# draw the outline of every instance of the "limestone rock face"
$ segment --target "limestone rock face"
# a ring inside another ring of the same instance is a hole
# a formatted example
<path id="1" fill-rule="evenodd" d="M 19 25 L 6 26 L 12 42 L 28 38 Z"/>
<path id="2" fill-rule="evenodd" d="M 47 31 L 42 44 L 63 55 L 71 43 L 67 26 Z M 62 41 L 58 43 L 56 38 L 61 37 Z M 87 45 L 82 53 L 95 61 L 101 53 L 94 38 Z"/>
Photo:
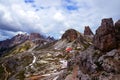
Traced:
<path id="1" fill-rule="evenodd" d="M 118 20 L 115 24 L 115 32 L 118 34 L 120 34 L 120 20 Z"/>
<path id="2" fill-rule="evenodd" d="M 115 30 L 113 23 L 113 22 L 112 18 L 107 18 L 109 19 L 103 19 L 100 27 L 96 30 L 96 34 L 95 34 L 93 42 L 95 47 L 103 51 L 108 51 L 113 49 L 116 48 L 116 43 Z"/>
<path id="3" fill-rule="evenodd" d="M 29 37 L 30 39 L 31 40 L 37 39 L 42 37 L 41 36 L 39 33 L 38 33 L 31 33 Z"/>
<path id="4" fill-rule="evenodd" d="M 93 35 L 93 33 L 89 26 L 85 26 L 84 35 Z"/>
<path id="5" fill-rule="evenodd" d="M 72 41 L 78 38 L 78 36 L 77 31 L 73 29 L 71 29 L 67 30 L 62 36 L 62 39 L 66 39 L 70 41 Z"/>
<path id="6" fill-rule="evenodd" d="M 11 39 L 12 44 L 11 42 L 12 45 L 17 45 L 15 44 L 21 43 L 27 40 L 28 40 L 28 35 L 26 34 L 19 34 L 15 36 Z"/>
<path id="7" fill-rule="evenodd" d="M 70 48 L 75 49 L 83 50 L 89 46 L 91 42 L 91 41 L 86 38 L 83 34 L 74 29 L 69 29 L 67 30 L 66 30 L 64 34 L 62 36 L 60 40 L 54 45 L 55 49 L 64 49 L 68 47 L 72 47 Z"/>
<path id="8" fill-rule="evenodd" d="M 118 44 L 120 47 L 120 20 L 119 20 L 115 23 L 115 27 L 116 39 Z"/>

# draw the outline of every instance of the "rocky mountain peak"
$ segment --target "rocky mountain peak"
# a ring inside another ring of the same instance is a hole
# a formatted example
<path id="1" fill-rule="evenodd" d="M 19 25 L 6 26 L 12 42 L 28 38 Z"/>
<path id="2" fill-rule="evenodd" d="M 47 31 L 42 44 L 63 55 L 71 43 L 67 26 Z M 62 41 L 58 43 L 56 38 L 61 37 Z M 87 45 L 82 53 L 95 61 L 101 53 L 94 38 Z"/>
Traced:
<path id="1" fill-rule="evenodd" d="M 13 45 L 16 44 L 21 43 L 27 40 L 28 40 L 28 35 L 26 34 L 18 34 L 11 39 Z"/>
<path id="2" fill-rule="evenodd" d="M 92 42 L 94 42 L 94 46 L 99 49 L 103 51 L 108 51 L 113 49 L 116 48 L 116 43 L 115 32 L 115 28 L 114 27 L 112 18 L 107 18 L 109 19 L 102 19 L 101 25 L 96 31 L 96 33 L 94 37 L 94 41 Z"/>
<path id="3" fill-rule="evenodd" d="M 32 33 L 29 35 L 29 39 L 32 40 L 40 38 L 43 38 L 41 37 L 43 36 L 38 33 Z"/>
<path id="4" fill-rule="evenodd" d="M 67 39 L 69 41 L 73 41 L 78 38 L 78 32 L 77 31 L 73 29 L 70 29 L 66 31 L 65 32 L 62 36 L 62 39 Z"/>
<path id="5" fill-rule="evenodd" d="M 69 29 L 65 31 L 65 32 L 62 36 L 62 38 L 55 43 L 54 48 L 58 50 L 63 50 L 61 49 L 65 50 L 67 48 L 78 49 L 83 50 L 87 47 L 88 47 L 91 42 L 90 40 L 88 41 L 89 40 L 85 37 L 83 37 L 85 36 L 76 30 L 72 29 Z"/>
<path id="6" fill-rule="evenodd" d="M 30 42 L 35 44 L 36 45 L 40 44 L 38 45 L 44 45 L 46 43 L 54 41 L 52 39 L 52 38 L 48 40 L 49 39 L 44 38 L 44 36 L 39 34 L 40 33 L 30 33 L 32 34 L 27 35 L 29 34 L 18 34 L 12 38 L 7 40 L 1 41 L 0 44 L 0 55 L 4 53 L 9 49 L 22 44 L 23 43 L 27 42 L 25 41 L 30 41 Z"/>
<path id="7" fill-rule="evenodd" d="M 112 33 L 116 33 L 115 32 L 114 26 L 112 18 L 105 18 L 104 20 L 103 18 L 100 26 L 96 31 L 96 34 L 98 34 L 102 36 L 105 35 Z"/>
<path id="8" fill-rule="evenodd" d="M 55 40 L 54 37 L 48 36 L 47 39 L 51 41 L 54 41 Z"/>
<path id="9" fill-rule="evenodd" d="M 93 35 L 93 33 L 89 26 L 85 26 L 84 33 L 84 35 Z"/>

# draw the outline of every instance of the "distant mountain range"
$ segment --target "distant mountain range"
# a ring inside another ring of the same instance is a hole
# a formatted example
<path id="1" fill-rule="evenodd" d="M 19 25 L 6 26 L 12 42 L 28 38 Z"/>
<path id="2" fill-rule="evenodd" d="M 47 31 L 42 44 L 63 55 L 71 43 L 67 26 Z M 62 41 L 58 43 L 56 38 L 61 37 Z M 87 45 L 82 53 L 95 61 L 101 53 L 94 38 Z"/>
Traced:
<path id="1" fill-rule="evenodd" d="M 45 38 L 43 35 L 36 33 L 31 33 L 30 35 L 26 34 L 19 34 L 10 39 L 6 40 L 0 42 L 0 55 L 1 53 L 0 62 L 0 72 L 1 80 L 53 80 L 119 80 L 120 78 L 120 20 L 114 23 L 112 19 L 113 18 L 105 18 L 107 19 L 102 19 L 101 25 L 99 27 L 94 35 L 93 33 L 89 26 L 86 26 L 83 34 L 78 31 L 74 29 L 70 29 L 66 30 L 59 40 L 55 40 L 53 37 L 49 37 Z"/>
<path id="2" fill-rule="evenodd" d="M 28 41 L 37 45 L 43 45 L 47 43 L 51 42 L 55 40 L 54 38 L 49 36 L 49 37 L 46 38 L 42 35 L 38 33 L 31 33 L 30 35 L 26 34 L 19 34 L 10 39 L 4 40 L 5 41 L 0 41 L 0 54 L 1 54 L 5 53 L 9 51 L 9 48 L 11 50 L 13 48 L 26 42 L 27 41 L 28 43 Z"/>

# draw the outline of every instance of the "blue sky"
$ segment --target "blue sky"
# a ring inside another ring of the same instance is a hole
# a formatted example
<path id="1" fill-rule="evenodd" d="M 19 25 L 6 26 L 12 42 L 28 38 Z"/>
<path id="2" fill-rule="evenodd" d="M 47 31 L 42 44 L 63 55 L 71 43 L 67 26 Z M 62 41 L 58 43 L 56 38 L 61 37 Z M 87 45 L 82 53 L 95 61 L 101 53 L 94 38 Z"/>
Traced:
<path id="1" fill-rule="evenodd" d="M 119 2 L 120 4 L 120 0 L 6 0 L 0 0 L 0 40 L 4 40 L 13 36 L 19 33 L 27 33 L 36 32 L 44 34 L 47 36 L 52 36 L 56 38 L 60 38 L 64 31 L 70 28 L 73 28 L 83 33 L 84 27 L 85 26 L 90 26 L 93 32 L 99 27 L 101 23 L 101 19 L 105 18 L 109 18 L 112 17 L 114 21 L 118 21 L 116 20 L 120 19 L 120 10 L 119 12 L 120 7 Z"/>

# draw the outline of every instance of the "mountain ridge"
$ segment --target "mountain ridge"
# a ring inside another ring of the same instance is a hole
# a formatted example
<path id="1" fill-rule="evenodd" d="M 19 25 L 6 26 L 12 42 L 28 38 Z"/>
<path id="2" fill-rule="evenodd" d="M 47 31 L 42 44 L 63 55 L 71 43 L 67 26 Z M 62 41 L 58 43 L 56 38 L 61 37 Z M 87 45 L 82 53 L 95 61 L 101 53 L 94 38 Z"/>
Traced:
<path id="1" fill-rule="evenodd" d="M 33 44 L 38 44 L 43 45 L 49 42 L 51 42 L 55 40 L 54 38 L 49 36 L 48 38 L 47 36 L 47 38 L 42 35 L 38 33 L 30 33 L 32 34 L 27 35 L 29 34 L 18 34 L 16 35 L 10 39 L 4 40 L 5 41 L 0 41 L 0 52 L 1 56 L 2 54 L 7 52 L 8 50 L 9 52 L 9 48 L 13 48 L 22 44 L 28 41 L 32 43 L 31 44 L 35 43 Z"/>

